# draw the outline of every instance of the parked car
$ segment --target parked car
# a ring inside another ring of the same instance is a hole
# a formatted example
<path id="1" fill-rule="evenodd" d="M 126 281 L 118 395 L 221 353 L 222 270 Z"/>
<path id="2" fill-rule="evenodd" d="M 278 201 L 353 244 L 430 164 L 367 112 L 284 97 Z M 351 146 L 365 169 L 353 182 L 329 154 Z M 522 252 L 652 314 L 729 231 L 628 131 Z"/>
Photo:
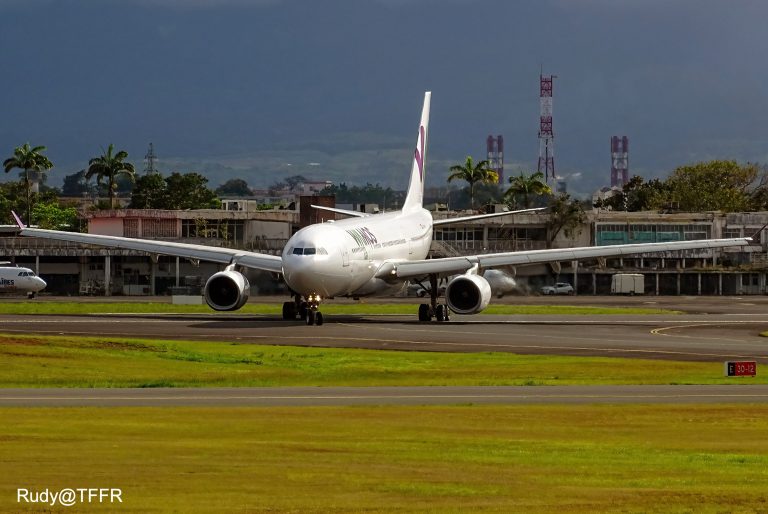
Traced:
<path id="1" fill-rule="evenodd" d="M 540 290 L 541 294 L 548 295 L 556 295 L 554 294 L 563 295 L 565 294 L 570 295 L 574 295 L 574 289 L 571 284 L 567 283 L 557 283 L 553 286 L 543 286 Z"/>

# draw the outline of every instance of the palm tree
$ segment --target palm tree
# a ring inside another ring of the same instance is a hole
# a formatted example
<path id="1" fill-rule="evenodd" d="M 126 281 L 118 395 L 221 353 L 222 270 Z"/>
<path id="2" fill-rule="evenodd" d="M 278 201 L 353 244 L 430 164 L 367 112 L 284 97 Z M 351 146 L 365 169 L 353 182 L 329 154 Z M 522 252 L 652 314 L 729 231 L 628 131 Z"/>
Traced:
<path id="1" fill-rule="evenodd" d="M 509 177 L 510 187 L 504 194 L 505 199 L 516 201 L 519 196 L 523 198 L 523 207 L 527 209 L 530 207 L 531 196 L 552 195 L 552 189 L 545 183 L 543 172 L 537 172 L 530 175 L 525 175 L 522 171 L 518 177 Z"/>
<path id="2" fill-rule="evenodd" d="M 453 173 L 446 179 L 450 182 L 455 179 L 459 179 L 468 182 L 470 191 L 470 199 L 471 209 L 474 209 L 474 185 L 479 182 L 489 184 L 498 182 L 498 174 L 493 170 L 488 167 L 489 163 L 487 160 L 481 161 L 474 166 L 472 156 L 467 156 L 464 165 L 456 165 L 451 167 L 450 170 Z"/>
<path id="3" fill-rule="evenodd" d="M 135 180 L 135 170 L 133 164 L 123 161 L 128 157 L 128 153 L 122 149 L 113 155 L 114 145 L 110 144 L 106 152 L 100 156 L 89 160 L 89 165 L 86 171 L 86 180 L 90 180 L 95 174 L 99 185 L 106 179 L 111 208 L 115 208 L 115 197 L 117 189 L 117 177 L 120 175 L 126 175 L 133 183 Z"/>
<path id="4" fill-rule="evenodd" d="M 32 224 L 31 215 L 31 184 L 29 174 L 30 170 L 38 172 L 49 170 L 54 166 L 51 162 L 42 152 L 46 150 L 45 146 L 30 147 L 30 143 L 27 143 L 14 149 L 14 156 L 2 162 L 6 173 L 15 168 L 23 169 L 25 174 L 25 183 L 27 195 L 27 224 Z"/>

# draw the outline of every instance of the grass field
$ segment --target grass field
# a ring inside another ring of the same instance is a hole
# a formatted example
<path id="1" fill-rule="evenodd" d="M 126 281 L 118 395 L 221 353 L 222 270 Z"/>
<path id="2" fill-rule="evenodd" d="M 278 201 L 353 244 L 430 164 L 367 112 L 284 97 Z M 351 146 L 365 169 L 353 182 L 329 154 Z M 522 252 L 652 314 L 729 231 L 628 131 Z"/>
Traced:
<path id="1" fill-rule="evenodd" d="M 768 404 L 752 405 L 585 405 L 406 407 L 214 408 L 0 408 L 0 512 L 63 512 L 65 508 L 16 503 L 16 489 L 121 488 L 124 503 L 71 507 L 72 512 L 548 512 L 567 513 L 616 512 L 768 512 Z M 663 384 L 768 383 L 764 376 L 736 381 L 722 377 L 722 364 L 583 357 L 525 356 L 503 353 L 462 354 L 264 346 L 236 343 L 0 334 L 0 387 L 74 387 L 476 385 Z M 72 304 L 28 303 L 0 304 L 0 309 L 33 306 L 38 313 L 151 312 L 212 312 L 208 308 L 138 303 Z M 498 306 L 503 314 L 671 314 L 656 310 L 523 306 Z M 327 313 L 371 314 L 383 312 L 413 314 L 413 305 L 340 304 L 323 307 Z M 249 305 L 244 314 L 278 315 L 280 305 Z"/>
<path id="2" fill-rule="evenodd" d="M 16 503 L 16 488 L 121 487 L 123 505 L 102 507 L 101 512 L 378 512 L 660 512 L 669 513 L 766 512 L 768 504 L 768 405 L 650 406 L 510 406 L 294 408 L 6 408 L 0 409 L 0 511 L 49 511 Z M 72 512 L 96 510 L 73 507 Z"/>
<path id="3" fill-rule="evenodd" d="M 367 386 L 424 385 L 543 385 L 630 384 L 683 384 L 768 383 L 767 375 L 743 379 L 724 378 L 721 363 L 667 361 L 617 358 L 519 355 L 507 353 L 450 353 L 270 346 L 220 342 L 139 340 L 115 338 L 57 336 L 25 336 L 0 334 L 0 387 L 187 387 L 220 386 Z"/>
<path id="4" fill-rule="evenodd" d="M 22 302 L 0 302 L 0 314 L 32 315 L 75 314 L 81 315 L 111 313 L 177 313 L 226 315 L 217 312 L 205 305 L 178 305 L 156 302 Z M 482 314 L 511 315 L 633 315 L 678 314 L 678 311 L 648 308 L 589 306 L 555 305 L 490 305 Z M 321 305 L 323 313 L 331 315 L 338 314 L 364 315 L 371 314 L 416 315 L 418 303 L 415 299 L 413 303 L 372 304 L 360 303 L 329 303 Z M 282 311 L 282 303 L 250 303 L 232 314 L 241 315 L 280 315 Z"/>

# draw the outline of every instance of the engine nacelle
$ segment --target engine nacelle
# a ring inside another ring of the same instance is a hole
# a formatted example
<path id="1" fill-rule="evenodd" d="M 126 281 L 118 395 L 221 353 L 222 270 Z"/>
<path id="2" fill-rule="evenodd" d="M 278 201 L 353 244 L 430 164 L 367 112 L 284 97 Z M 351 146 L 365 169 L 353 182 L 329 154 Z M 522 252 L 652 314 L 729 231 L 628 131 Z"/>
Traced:
<path id="1" fill-rule="evenodd" d="M 204 292 L 204 296 L 207 304 L 213 309 L 220 311 L 230 311 L 240 309 L 248 300 L 250 293 L 250 284 L 246 277 L 242 274 L 233 270 L 229 270 L 216 273 L 209 278 L 205 285 Z"/>
<path id="2" fill-rule="evenodd" d="M 491 289 L 490 285 L 486 279 L 478 275 L 460 275 L 450 281 L 447 286 L 445 295 L 448 305 L 452 312 L 459 314 L 474 314 L 479 312 L 486 308 L 490 301 L 491 295 Z"/>

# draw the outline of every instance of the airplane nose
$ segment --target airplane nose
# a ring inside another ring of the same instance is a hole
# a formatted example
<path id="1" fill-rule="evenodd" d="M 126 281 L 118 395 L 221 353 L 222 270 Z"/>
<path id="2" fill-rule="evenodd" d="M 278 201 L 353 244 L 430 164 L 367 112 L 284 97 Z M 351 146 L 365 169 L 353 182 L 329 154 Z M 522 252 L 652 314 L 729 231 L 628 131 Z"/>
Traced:
<path id="1" fill-rule="evenodd" d="M 315 293 L 326 297 L 336 295 L 340 287 L 344 286 L 343 277 L 340 277 L 333 262 L 326 259 L 317 259 L 311 256 L 284 259 L 284 276 L 287 283 L 294 291 L 302 293 Z"/>
<path id="2" fill-rule="evenodd" d="M 44 280 L 39 277 L 34 277 L 36 278 L 36 282 L 38 287 L 37 291 L 44 289 L 47 285 L 47 284 Z"/>

